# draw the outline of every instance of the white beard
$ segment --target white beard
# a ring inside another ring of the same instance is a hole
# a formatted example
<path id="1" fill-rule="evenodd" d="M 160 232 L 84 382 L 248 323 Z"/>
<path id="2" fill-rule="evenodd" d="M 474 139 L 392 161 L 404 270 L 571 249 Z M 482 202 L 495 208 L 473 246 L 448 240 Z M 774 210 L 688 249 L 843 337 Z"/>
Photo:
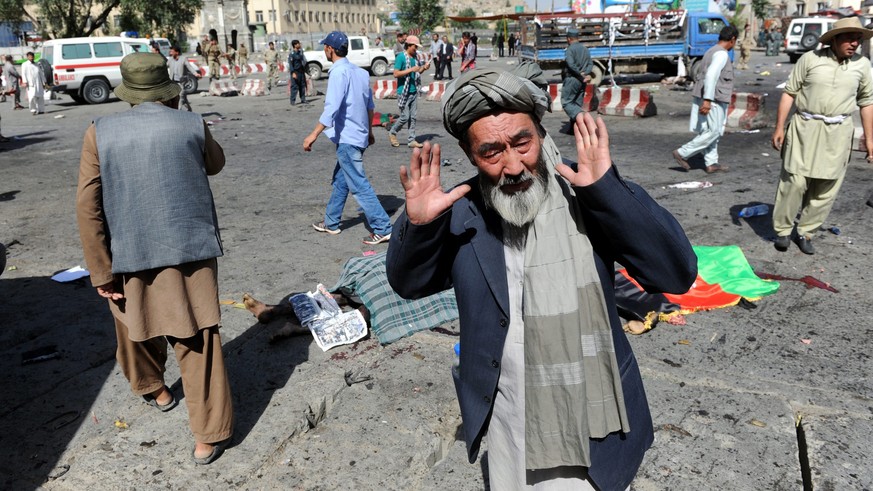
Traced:
<path id="1" fill-rule="evenodd" d="M 537 172 L 536 176 L 527 171 L 522 175 L 516 178 L 510 178 L 502 177 L 496 185 L 490 182 L 487 176 L 480 174 L 479 184 L 486 206 L 497 212 L 500 217 L 510 225 L 517 227 L 525 227 L 534 220 L 548 194 L 548 179 L 547 168 L 541 154 L 536 167 Z M 512 194 L 506 194 L 499 188 L 506 184 L 514 184 L 533 180 L 529 189 Z"/>

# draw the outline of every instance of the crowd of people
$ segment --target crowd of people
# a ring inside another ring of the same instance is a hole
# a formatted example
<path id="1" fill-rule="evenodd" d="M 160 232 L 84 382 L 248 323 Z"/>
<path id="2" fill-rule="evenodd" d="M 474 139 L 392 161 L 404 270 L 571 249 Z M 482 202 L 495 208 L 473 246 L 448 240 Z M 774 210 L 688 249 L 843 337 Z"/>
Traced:
<path id="1" fill-rule="evenodd" d="M 613 297 L 604 293 L 612 283 L 614 262 L 620 262 L 649 291 L 685 293 L 697 277 L 696 257 L 679 223 L 640 187 L 624 179 L 612 159 L 607 125 L 582 109 L 579 98 L 592 78 L 592 60 L 577 31 L 569 31 L 562 103 L 574 132 L 576 169 L 566 166 L 542 119 L 552 105 L 540 68 L 525 62 L 508 71 L 476 66 L 477 36 L 464 31 L 457 50 L 448 38 L 433 34 L 428 59 L 418 36 L 398 33 L 394 69 L 400 118 L 389 129 L 389 144 L 399 146 L 398 133 L 406 127 L 411 157 L 398 171 L 407 206 L 393 224 L 366 176 L 363 159 L 373 137 L 374 98 L 367 71 L 348 62 L 349 36 L 334 30 L 320 42 L 332 66 L 321 116 L 301 146 L 309 153 L 323 132 L 335 147 L 330 196 L 323 217 L 311 225 L 318 232 L 336 236 L 349 193 L 359 203 L 371 232 L 362 241 L 367 245 L 389 244 L 386 263 L 387 280 L 399 295 L 413 300 L 454 287 L 461 323 L 460 364 L 455 376 L 469 460 L 476 459 L 483 437 L 488 439 L 489 480 L 493 489 L 559 486 L 572 489 L 628 489 L 653 439 L 652 422 L 636 360 L 618 321 Z M 223 253 L 214 201 L 207 178 L 224 168 L 224 153 L 199 115 L 176 110 L 183 101 L 179 82 L 187 68 L 176 46 L 167 60 L 155 53 L 132 53 L 121 61 L 122 83 L 114 92 L 130 109 L 94 120 L 83 135 L 76 210 L 85 258 L 97 293 L 107 300 L 114 319 L 118 345 L 117 360 L 134 393 L 162 412 L 175 408 L 178 399 L 163 380 L 168 346 L 172 346 L 179 363 L 195 446 L 191 456 L 198 465 L 214 462 L 233 439 L 233 407 L 220 344 L 217 260 Z M 820 39 L 824 47 L 804 54 L 794 68 L 781 98 L 772 143 L 783 159 L 773 214 L 776 250 L 785 251 L 793 239 L 802 253 L 813 254 L 812 238 L 829 213 L 845 175 L 853 132 L 851 113 L 860 106 L 869 161 L 873 161 L 873 79 L 869 61 L 856 51 L 873 33 L 853 18 L 839 20 Z M 740 38 L 737 28 L 727 25 L 704 57 L 691 108 L 691 128 L 697 136 L 672 154 L 686 172 L 692 155 L 703 154 L 707 173 L 726 171 L 717 154 L 734 77 L 729 54 Z M 442 124 L 477 170 L 476 176 L 447 191 L 441 180 L 441 146 L 416 140 L 415 127 L 421 77 L 433 63 L 435 79 L 452 78 L 451 63 L 457 51 L 461 72 L 442 97 Z M 291 104 L 305 103 L 305 57 L 297 40 L 288 58 L 291 74 Z M 39 71 L 30 52 L 21 75 L 33 114 L 42 112 Z M 241 59 L 243 49 L 222 51 L 213 39 L 206 51 L 212 74 L 219 59 Z M 264 60 L 277 65 L 279 56 L 271 42 Z M 18 88 L 17 72 L 5 76 Z"/>

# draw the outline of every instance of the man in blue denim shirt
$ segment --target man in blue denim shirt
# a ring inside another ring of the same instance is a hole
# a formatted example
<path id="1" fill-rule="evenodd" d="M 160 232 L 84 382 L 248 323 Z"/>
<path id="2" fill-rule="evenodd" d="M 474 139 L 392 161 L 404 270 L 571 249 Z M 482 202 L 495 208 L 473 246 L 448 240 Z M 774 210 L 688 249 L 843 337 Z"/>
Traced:
<path id="1" fill-rule="evenodd" d="M 340 31 L 333 31 L 321 41 L 325 55 L 333 64 L 330 72 L 324 110 L 312 133 L 305 138 L 303 145 L 304 151 L 311 151 L 312 146 L 322 132 L 326 133 L 329 139 L 337 145 L 337 160 L 332 179 L 332 191 L 326 209 L 324 220 L 312 225 L 316 230 L 333 235 L 340 234 L 339 224 L 346 199 L 350 191 L 363 210 L 372 232 L 363 242 L 370 245 L 386 242 L 390 239 L 392 227 L 388 216 L 367 179 L 363 166 L 362 158 L 364 150 L 375 141 L 371 125 L 374 108 L 372 91 L 369 85 L 369 75 L 365 70 L 350 63 L 346 58 L 348 51 L 348 37 Z"/>

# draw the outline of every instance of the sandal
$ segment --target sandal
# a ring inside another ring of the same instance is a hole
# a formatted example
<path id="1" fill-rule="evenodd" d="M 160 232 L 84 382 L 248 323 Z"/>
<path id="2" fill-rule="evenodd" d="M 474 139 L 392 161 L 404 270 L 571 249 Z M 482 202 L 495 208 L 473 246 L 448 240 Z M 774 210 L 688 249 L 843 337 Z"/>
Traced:
<path id="1" fill-rule="evenodd" d="M 155 397 L 149 394 L 142 396 L 145 402 L 150 405 L 158 409 L 163 412 L 167 412 L 171 410 L 177 406 L 178 402 L 174 395 L 169 387 L 164 386 L 171 396 L 171 401 L 164 405 L 158 403 Z"/>
<path id="2" fill-rule="evenodd" d="M 206 465 L 210 464 L 216 460 L 222 455 L 224 451 L 229 445 L 231 443 L 232 437 L 230 437 L 220 442 L 214 443 L 212 451 L 207 457 L 199 458 L 195 457 L 194 450 L 192 450 L 192 457 L 195 463 L 199 465 Z"/>

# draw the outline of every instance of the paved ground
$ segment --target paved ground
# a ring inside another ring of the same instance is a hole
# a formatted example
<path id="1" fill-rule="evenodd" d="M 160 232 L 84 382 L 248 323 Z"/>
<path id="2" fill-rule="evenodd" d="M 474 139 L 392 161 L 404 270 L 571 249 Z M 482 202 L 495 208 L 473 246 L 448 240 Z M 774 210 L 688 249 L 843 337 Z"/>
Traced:
<path id="1" fill-rule="evenodd" d="M 192 444 L 184 406 L 164 415 L 133 398 L 114 362 L 114 335 L 107 307 L 86 283 L 60 284 L 48 280 L 52 273 L 83 263 L 73 210 L 81 136 L 92 118 L 126 109 L 123 102 L 81 107 L 64 99 L 49 104 L 46 115 L 34 117 L 2 105 L 3 133 L 16 139 L 0 148 L 0 241 L 9 245 L 8 266 L 0 281 L 0 379 L 7 390 L 0 414 L 0 486 L 6 489 L 154 489 L 158 488 L 329 489 L 481 489 L 487 486 L 484 460 L 467 464 L 463 444 L 455 440 L 460 422 L 449 370 L 454 336 L 428 331 L 383 347 L 372 338 L 324 353 L 306 336 L 268 342 L 277 325 L 261 326 L 244 310 L 223 305 L 223 335 L 236 406 L 237 444 L 212 466 L 198 468 L 189 460 Z M 700 170 L 680 173 L 669 153 L 686 140 L 690 94 L 654 84 L 643 84 L 654 89 L 659 116 L 643 120 L 607 117 L 616 165 L 677 216 L 695 245 L 738 244 L 757 271 L 796 277 L 811 275 L 836 287 L 838 294 L 785 281 L 778 293 L 759 302 L 756 309 L 731 308 L 688 316 L 688 326 L 663 325 L 631 340 L 641 364 L 656 427 L 656 440 L 632 488 L 637 489 L 803 489 L 801 460 L 808 460 L 809 478 L 816 489 L 871 489 L 873 481 L 869 437 L 873 428 L 873 387 L 868 339 L 873 301 L 867 286 L 873 243 L 872 210 L 863 204 L 873 187 L 873 170 L 856 155 L 828 224 L 840 227 L 842 234 L 821 233 L 816 256 L 774 251 L 768 217 L 736 220 L 736 210 L 751 203 L 772 203 L 779 170 L 778 156 L 768 145 L 769 131 L 726 134 L 719 149 L 729 173 L 707 176 Z M 209 120 L 228 157 L 227 169 L 211 180 L 226 250 L 219 267 L 221 299 L 240 301 L 244 291 L 268 301 L 335 281 L 345 260 L 371 249 L 360 242 L 367 232 L 353 202 L 346 208 L 342 234 L 333 237 L 315 233 L 309 225 L 323 214 L 333 162 L 332 146 L 322 137 L 311 154 L 300 147 L 320 113 L 322 96 L 307 107 L 290 108 L 284 95 L 256 98 L 192 97 L 192 105 Z M 396 169 L 408 159 L 408 149 L 389 147 L 385 132 L 377 132 L 378 143 L 365 154 L 366 167 L 385 207 L 395 216 L 403 201 Z M 438 103 L 420 103 L 418 137 L 445 144 L 445 182 L 457 183 L 475 172 L 440 124 Z M 738 74 L 738 89 L 768 93 L 768 111 L 774 112 L 779 91 L 773 87 L 788 77 L 787 57 L 767 58 L 754 53 L 755 70 Z M 573 156 L 571 137 L 558 134 L 564 115 L 551 114 L 544 121 L 567 158 Z M 54 345 L 60 358 L 22 366 L 24 352 Z M 714 186 L 694 192 L 665 186 L 688 180 L 710 180 Z M 369 382 L 347 386 L 342 377 L 348 369 L 372 376 Z M 171 361 L 166 381 L 180 390 L 177 368 Z M 377 111 L 397 112 L 394 101 L 378 101 Z"/>

